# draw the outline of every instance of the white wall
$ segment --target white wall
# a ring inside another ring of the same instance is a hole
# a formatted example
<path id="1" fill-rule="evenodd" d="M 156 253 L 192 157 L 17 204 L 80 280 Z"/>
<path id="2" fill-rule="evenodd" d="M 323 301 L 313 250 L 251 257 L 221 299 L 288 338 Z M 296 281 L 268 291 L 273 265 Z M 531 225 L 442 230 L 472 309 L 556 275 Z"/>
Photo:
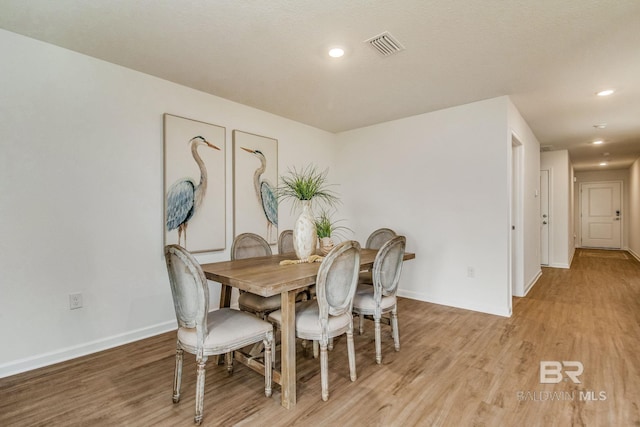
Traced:
<path id="1" fill-rule="evenodd" d="M 226 260 L 232 239 L 232 129 L 237 129 L 279 139 L 279 169 L 284 172 L 287 166 L 307 164 L 311 158 L 321 169 L 335 163 L 335 135 L 172 83 L 21 36 L 0 29 L 0 241 L 0 337 L 3 343 L 0 359 L 0 377 L 175 328 L 175 318 L 162 250 L 163 211 L 163 142 L 162 115 L 166 112 L 226 127 L 227 251 L 198 256 L 203 261 Z M 82 292 L 85 307 L 70 312 L 68 294 Z M 280 210 L 280 228 L 292 228 L 293 222 L 288 205 Z M 212 285 L 211 301 L 216 304 L 220 288 Z"/>
<path id="2" fill-rule="evenodd" d="M 580 184 L 584 183 L 593 182 L 619 181 L 622 182 L 621 196 L 622 198 L 622 248 L 627 248 L 629 241 L 629 229 L 633 223 L 633 216 L 630 211 L 630 183 L 629 179 L 630 173 L 630 169 L 620 169 L 616 170 L 584 171 L 575 173 L 576 181 L 574 187 L 574 201 L 576 208 L 574 212 L 575 231 L 576 239 L 576 247 L 581 247 L 581 220 L 580 215 L 581 211 L 580 200 Z"/>
<path id="3" fill-rule="evenodd" d="M 524 296 L 533 286 L 541 274 L 540 259 L 540 203 L 539 199 L 540 187 L 540 145 L 537 139 L 513 103 L 509 101 L 508 106 L 508 113 L 509 129 L 512 135 L 522 144 L 524 155 L 522 161 L 521 203 L 522 223 L 518 224 L 522 229 L 520 242 L 522 247 L 517 250 L 521 253 L 521 258 L 518 262 L 520 266 L 522 278 L 513 289 L 514 296 Z"/>
<path id="4" fill-rule="evenodd" d="M 549 170 L 549 181 L 550 185 L 549 196 L 549 266 L 559 268 L 569 268 L 575 249 L 572 237 L 571 200 L 572 174 L 568 151 L 563 149 L 558 151 L 544 152 L 540 154 L 540 170 Z"/>
<path id="5" fill-rule="evenodd" d="M 369 233 L 378 227 L 389 227 L 407 236 L 407 249 L 416 253 L 416 260 L 405 263 L 400 291 L 401 295 L 426 301 L 502 315 L 510 315 L 510 297 L 508 263 L 509 255 L 509 173 L 511 136 L 507 121 L 509 100 L 503 97 L 380 124 L 339 134 L 339 164 L 348 165 L 340 170 L 346 211 L 350 218 L 358 218 L 358 222 L 350 225 L 359 240 L 364 241 Z M 475 270 L 475 278 L 467 277 L 468 266 Z"/>
<path id="6" fill-rule="evenodd" d="M 629 170 L 629 198 L 628 218 L 627 220 L 629 225 L 628 230 L 628 249 L 640 262 L 640 157 L 633 164 Z"/>

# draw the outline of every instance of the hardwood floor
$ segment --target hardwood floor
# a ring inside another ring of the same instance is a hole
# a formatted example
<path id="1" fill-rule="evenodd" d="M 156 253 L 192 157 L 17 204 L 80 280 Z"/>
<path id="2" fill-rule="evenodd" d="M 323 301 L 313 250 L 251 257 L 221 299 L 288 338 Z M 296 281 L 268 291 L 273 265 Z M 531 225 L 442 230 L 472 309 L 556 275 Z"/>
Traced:
<path id="1" fill-rule="evenodd" d="M 513 317 L 505 318 L 405 299 L 399 300 L 401 351 L 396 353 L 388 329 L 383 329 L 383 365 L 374 364 L 373 322 L 365 321 L 365 334 L 356 338 L 358 381 L 350 382 L 345 338 L 337 339 L 329 358 L 329 402 L 321 402 L 319 360 L 306 358 L 298 345 L 298 404 L 292 411 L 280 407 L 280 390 L 276 384 L 272 398 L 264 398 L 262 377 L 239 364 L 231 377 L 223 366 L 208 364 L 203 425 L 431 426 L 533 426 L 562 425 L 627 426 L 640 425 L 640 264 L 625 252 L 577 250 L 571 270 L 543 268 L 543 275 L 527 297 L 514 299 Z M 195 384 L 195 364 L 193 356 L 185 354 L 182 400 L 176 405 L 171 402 L 174 361 L 175 333 L 169 333 L 64 363 L 0 379 L 0 426 L 73 425 L 164 426 L 193 425 Z M 540 361 L 579 361 L 585 366 L 578 385 L 568 378 L 557 384 L 540 384 Z"/>

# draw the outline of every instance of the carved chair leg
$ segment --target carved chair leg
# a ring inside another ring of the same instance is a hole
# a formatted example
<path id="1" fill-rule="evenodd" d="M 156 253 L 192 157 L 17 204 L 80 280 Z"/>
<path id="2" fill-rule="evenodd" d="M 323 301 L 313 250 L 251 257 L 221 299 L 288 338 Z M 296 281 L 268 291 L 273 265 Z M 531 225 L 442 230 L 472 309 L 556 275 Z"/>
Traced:
<path id="1" fill-rule="evenodd" d="M 229 353 L 225 353 L 225 361 L 228 374 L 231 375 L 233 372 L 234 368 L 233 363 L 233 359 L 234 353 L 232 352 L 227 352 Z"/>
<path id="2" fill-rule="evenodd" d="M 398 324 L 397 305 L 392 311 L 391 316 L 392 332 L 395 346 L 395 350 L 398 351 L 400 350 L 400 344 L 399 333 Z"/>
<path id="3" fill-rule="evenodd" d="M 353 326 L 347 332 L 347 340 L 348 354 L 350 374 L 350 378 L 352 382 L 356 381 L 357 377 L 356 370 L 356 365 L 355 350 L 353 332 Z"/>
<path id="4" fill-rule="evenodd" d="M 182 375 L 183 355 L 183 351 L 179 346 L 176 350 L 175 366 L 174 375 L 173 398 L 173 403 L 178 403 L 180 399 L 180 392 Z"/>
<path id="5" fill-rule="evenodd" d="M 374 319 L 375 325 L 375 344 L 376 358 L 376 362 L 377 364 L 381 364 L 382 357 L 381 354 L 381 326 L 379 317 Z"/>
<path id="6" fill-rule="evenodd" d="M 319 349 L 320 351 L 319 341 L 314 340 L 315 341 L 312 341 L 313 352 L 313 356 L 316 360 L 319 356 Z"/>
<path id="7" fill-rule="evenodd" d="M 334 346 L 334 339 L 332 338 L 330 338 L 328 344 L 328 350 L 331 351 L 333 350 Z"/>
<path id="8" fill-rule="evenodd" d="M 328 358 L 327 343 L 322 342 L 324 343 L 320 343 L 320 353 L 321 375 L 321 379 L 322 397 L 323 401 L 327 401 L 329 396 L 328 385 Z"/>
<path id="9" fill-rule="evenodd" d="M 274 347 L 275 342 L 274 338 L 272 334 L 268 334 L 264 341 L 265 354 L 264 355 L 265 377 L 265 396 L 269 398 L 272 394 L 272 378 L 273 362 L 272 360 L 273 356 L 272 351 Z"/>
<path id="10" fill-rule="evenodd" d="M 362 313 L 358 313 L 359 323 L 359 333 L 361 336 L 364 332 L 364 314 Z"/>
<path id="11" fill-rule="evenodd" d="M 197 372 L 196 395 L 196 409 L 194 421 L 197 425 L 201 424 L 203 417 L 203 410 L 204 396 L 205 382 L 206 374 L 205 369 L 207 358 L 205 355 L 200 361 L 197 361 Z"/>

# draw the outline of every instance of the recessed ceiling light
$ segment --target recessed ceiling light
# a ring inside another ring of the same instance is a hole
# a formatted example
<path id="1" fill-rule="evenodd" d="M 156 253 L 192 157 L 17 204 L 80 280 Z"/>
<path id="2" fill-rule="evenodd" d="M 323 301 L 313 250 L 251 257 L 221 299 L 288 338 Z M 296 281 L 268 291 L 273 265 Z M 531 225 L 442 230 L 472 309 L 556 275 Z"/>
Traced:
<path id="1" fill-rule="evenodd" d="M 600 162 L 599 165 L 602 166 L 607 166 L 607 162 Z"/>
<path id="2" fill-rule="evenodd" d="M 604 141 L 600 139 L 601 140 L 596 140 L 592 142 L 594 145 L 598 145 L 603 144 Z"/>
<path id="3" fill-rule="evenodd" d="M 599 123 L 601 124 L 597 124 L 593 125 L 593 127 L 599 129 L 603 129 L 607 127 L 607 123 Z"/>
<path id="4" fill-rule="evenodd" d="M 345 52 L 344 53 L 344 49 L 335 47 L 329 50 L 329 55 L 334 58 L 338 58 L 343 56 Z"/>
<path id="5" fill-rule="evenodd" d="M 603 90 L 596 93 L 597 96 L 608 96 L 614 93 L 616 91 L 613 89 L 605 89 L 607 90 Z"/>

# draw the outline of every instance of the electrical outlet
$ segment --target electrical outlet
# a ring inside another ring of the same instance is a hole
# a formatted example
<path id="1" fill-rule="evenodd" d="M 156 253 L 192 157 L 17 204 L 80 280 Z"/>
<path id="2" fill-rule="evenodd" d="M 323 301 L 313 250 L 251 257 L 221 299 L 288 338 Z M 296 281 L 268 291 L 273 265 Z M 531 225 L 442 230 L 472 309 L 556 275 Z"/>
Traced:
<path id="1" fill-rule="evenodd" d="M 467 277 L 472 278 L 476 277 L 475 276 L 475 271 L 474 267 L 469 266 L 468 268 L 467 266 Z"/>
<path id="2" fill-rule="evenodd" d="M 82 308 L 83 305 L 82 300 L 82 294 L 80 293 L 76 293 L 74 294 L 70 294 L 69 296 L 69 300 L 70 310 L 72 310 Z"/>

